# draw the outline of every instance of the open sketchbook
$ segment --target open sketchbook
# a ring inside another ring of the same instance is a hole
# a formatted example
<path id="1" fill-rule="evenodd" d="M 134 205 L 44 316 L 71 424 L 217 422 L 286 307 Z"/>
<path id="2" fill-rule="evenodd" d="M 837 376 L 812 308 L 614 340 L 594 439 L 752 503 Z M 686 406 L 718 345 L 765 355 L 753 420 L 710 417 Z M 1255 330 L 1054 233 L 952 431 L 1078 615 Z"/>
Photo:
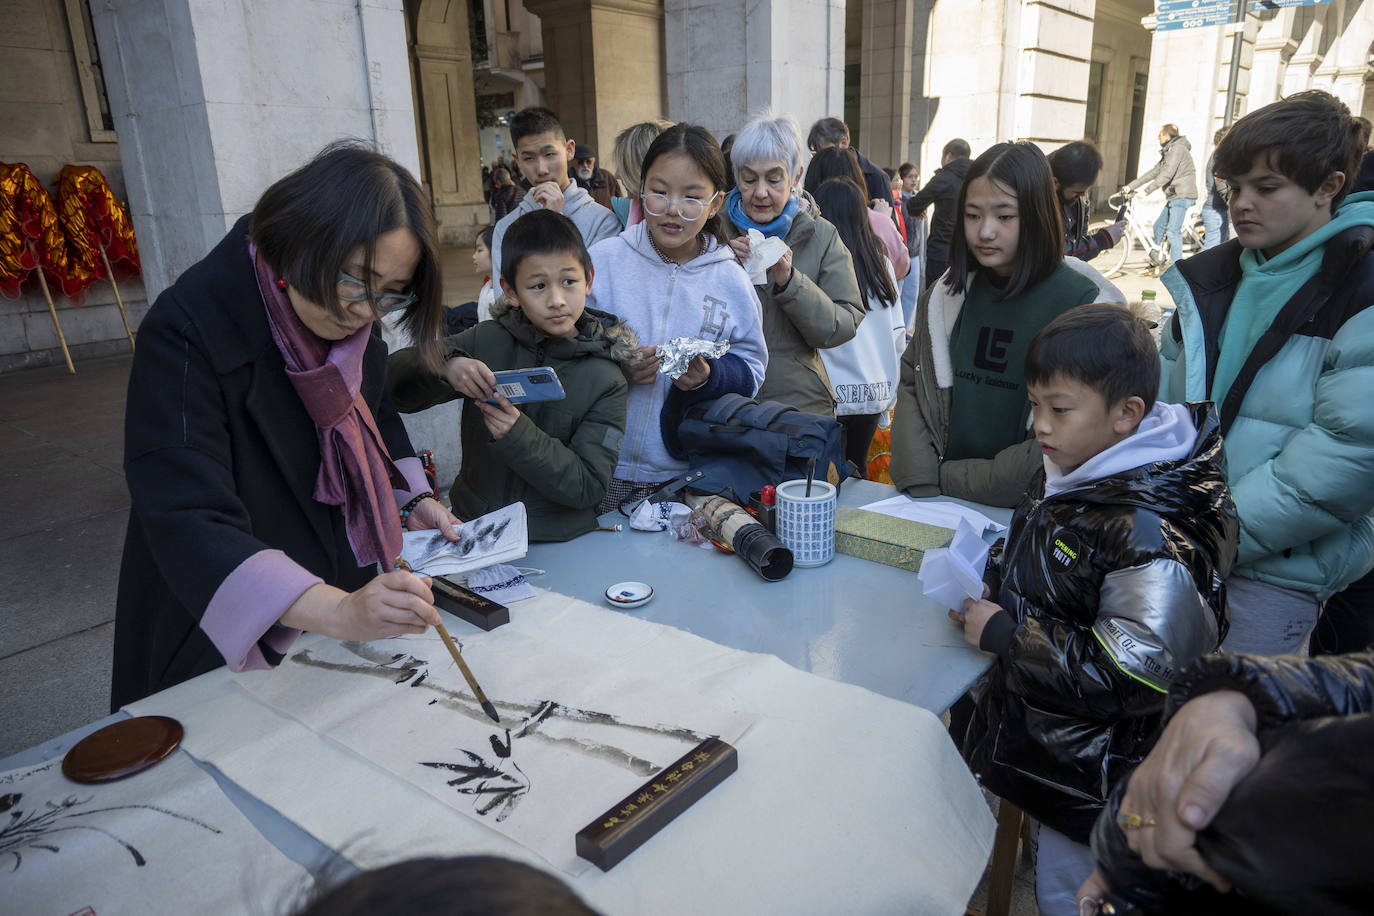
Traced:
<path id="1" fill-rule="evenodd" d="M 404 532 L 403 556 L 414 571 L 430 575 L 459 575 L 525 557 L 528 550 L 527 516 L 523 503 L 517 502 L 457 526 L 458 540 L 449 542 L 439 530 Z"/>

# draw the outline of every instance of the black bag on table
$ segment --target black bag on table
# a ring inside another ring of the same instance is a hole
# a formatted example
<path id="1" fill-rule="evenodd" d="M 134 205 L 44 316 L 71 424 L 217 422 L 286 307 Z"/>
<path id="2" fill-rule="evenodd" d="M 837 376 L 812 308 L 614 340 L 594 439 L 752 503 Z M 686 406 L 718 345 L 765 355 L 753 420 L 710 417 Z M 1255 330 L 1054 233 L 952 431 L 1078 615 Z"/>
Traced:
<path id="1" fill-rule="evenodd" d="M 676 438 L 693 469 L 704 471 L 704 477 L 690 484 L 694 490 L 726 495 L 743 506 L 751 493 L 786 480 L 805 478 L 814 458 L 815 478 L 837 485 L 858 471 L 844 456 L 844 429 L 834 417 L 804 413 L 793 407 L 776 401 L 758 401 L 734 393 L 688 406 L 676 430 Z"/>

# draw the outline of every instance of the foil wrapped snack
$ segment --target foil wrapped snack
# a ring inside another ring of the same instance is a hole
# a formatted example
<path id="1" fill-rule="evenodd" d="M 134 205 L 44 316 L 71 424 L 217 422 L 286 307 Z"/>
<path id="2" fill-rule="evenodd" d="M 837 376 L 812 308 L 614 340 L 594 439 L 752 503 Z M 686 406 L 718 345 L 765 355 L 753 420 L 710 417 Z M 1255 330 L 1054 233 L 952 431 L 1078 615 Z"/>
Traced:
<path id="1" fill-rule="evenodd" d="M 657 346 L 656 351 L 660 364 L 660 371 L 674 380 L 679 378 L 688 370 L 691 360 L 698 355 L 710 359 L 716 359 L 728 352 L 730 346 L 729 341 L 713 341 L 702 339 L 679 337 Z"/>

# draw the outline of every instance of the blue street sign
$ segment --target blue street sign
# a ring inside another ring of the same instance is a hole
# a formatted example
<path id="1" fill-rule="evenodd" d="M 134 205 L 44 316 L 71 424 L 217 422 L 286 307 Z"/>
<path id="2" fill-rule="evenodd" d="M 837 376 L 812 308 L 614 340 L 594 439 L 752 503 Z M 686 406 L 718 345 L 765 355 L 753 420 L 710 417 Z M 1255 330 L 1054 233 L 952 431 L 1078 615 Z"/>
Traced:
<path id="1" fill-rule="evenodd" d="M 1225 24 L 1233 20 L 1235 7 L 1232 0 L 1156 0 L 1156 31 L 1197 28 Z M 1256 13 L 1284 8 L 1328 3 L 1332 0 L 1249 0 L 1249 11 Z"/>

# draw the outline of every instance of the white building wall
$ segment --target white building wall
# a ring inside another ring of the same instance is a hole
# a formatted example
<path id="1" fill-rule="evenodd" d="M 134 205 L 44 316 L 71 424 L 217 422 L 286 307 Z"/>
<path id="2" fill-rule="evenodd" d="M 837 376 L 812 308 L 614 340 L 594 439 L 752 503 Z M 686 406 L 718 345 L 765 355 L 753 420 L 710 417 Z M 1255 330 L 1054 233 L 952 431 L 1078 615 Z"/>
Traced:
<path id="1" fill-rule="evenodd" d="M 664 0 L 668 118 L 702 124 L 720 139 L 738 130 L 750 116 L 767 106 L 796 118 L 805 133 L 814 121 L 825 116 L 843 116 L 845 0 Z"/>

